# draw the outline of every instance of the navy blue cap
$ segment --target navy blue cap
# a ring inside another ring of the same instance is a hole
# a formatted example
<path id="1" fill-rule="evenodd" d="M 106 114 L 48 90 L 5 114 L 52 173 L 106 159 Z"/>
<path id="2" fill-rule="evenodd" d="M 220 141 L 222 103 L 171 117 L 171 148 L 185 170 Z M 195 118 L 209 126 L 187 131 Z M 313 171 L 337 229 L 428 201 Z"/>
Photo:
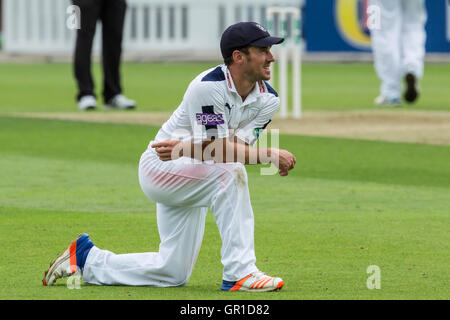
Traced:
<path id="1" fill-rule="evenodd" d="M 223 58 L 231 57 L 234 50 L 238 50 L 247 46 L 266 47 L 282 43 L 285 38 L 275 37 L 271 36 L 267 30 L 259 24 L 255 22 L 239 22 L 228 27 L 222 34 L 220 45 Z"/>

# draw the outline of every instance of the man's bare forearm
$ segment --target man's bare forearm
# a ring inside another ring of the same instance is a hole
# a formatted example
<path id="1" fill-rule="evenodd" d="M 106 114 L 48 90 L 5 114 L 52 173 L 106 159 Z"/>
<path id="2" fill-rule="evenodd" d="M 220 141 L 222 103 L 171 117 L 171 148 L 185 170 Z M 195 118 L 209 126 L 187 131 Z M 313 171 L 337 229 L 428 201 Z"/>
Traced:
<path id="1" fill-rule="evenodd" d="M 273 150 L 270 148 L 261 148 L 249 146 L 249 145 L 236 140 L 230 141 L 226 138 L 224 139 L 216 139 L 209 141 L 205 141 L 201 143 L 195 144 L 189 141 L 185 141 L 181 143 L 182 151 L 182 155 L 203 161 L 208 160 L 213 160 L 218 163 L 233 162 L 240 162 L 244 164 L 265 164 L 270 163 Z"/>
<path id="2" fill-rule="evenodd" d="M 154 143 L 150 146 L 154 148 L 160 160 L 165 161 L 175 160 L 182 156 L 186 156 L 203 161 L 206 160 L 213 160 L 218 163 L 233 162 L 239 162 L 245 164 L 274 164 L 279 170 L 280 176 L 288 176 L 288 171 L 295 167 L 296 160 L 293 154 L 285 150 L 273 148 L 264 148 L 252 147 L 240 140 L 235 138 L 233 142 L 228 141 L 228 139 L 215 139 L 211 141 L 195 144 L 189 141 L 168 140 Z"/>

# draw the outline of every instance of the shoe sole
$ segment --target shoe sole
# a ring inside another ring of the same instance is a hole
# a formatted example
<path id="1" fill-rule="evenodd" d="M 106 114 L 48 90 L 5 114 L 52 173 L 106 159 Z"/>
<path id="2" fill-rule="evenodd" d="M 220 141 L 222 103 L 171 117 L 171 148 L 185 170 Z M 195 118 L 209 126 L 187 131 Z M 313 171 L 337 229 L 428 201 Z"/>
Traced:
<path id="1" fill-rule="evenodd" d="M 104 108 L 111 110 L 132 110 L 136 108 L 136 106 L 130 106 L 125 108 L 121 108 L 109 105 L 106 105 L 105 103 Z"/>
<path id="2" fill-rule="evenodd" d="M 416 86 L 416 77 L 412 74 L 410 73 L 405 76 L 406 84 L 407 88 L 404 94 L 404 98 L 407 103 L 412 103 L 417 100 L 419 94 L 418 93 Z"/>
<path id="3" fill-rule="evenodd" d="M 401 107 L 401 104 L 379 104 L 381 105 L 376 105 L 376 107 L 381 108 L 394 108 Z"/>
<path id="4" fill-rule="evenodd" d="M 96 106 L 87 106 L 89 107 L 82 108 L 78 107 L 79 110 L 84 111 L 92 111 L 96 110 Z"/>
<path id="5" fill-rule="evenodd" d="M 242 287 L 238 290 L 237 291 L 254 292 L 267 292 L 271 291 L 276 292 L 274 291 L 279 291 L 281 290 L 283 286 L 279 287 L 274 288 L 276 289 L 270 288 L 264 289 L 252 289 L 242 288 Z"/>
<path id="6" fill-rule="evenodd" d="M 239 289 L 235 290 L 222 290 L 225 291 L 230 291 L 235 292 L 239 291 L 252 292 L 265 292 L 274 291 L 278 291 L 282 289 L 284 285 L 284 281 L 280 281 L 276 287 L 274 288 L 269 287 L 267 288 L 253 288 L 239 287 Z"/>
<path id="7" fill-rule="evenodd" d="M 44 278 L 43 278 L 42 282 L 44 286 L 51 286 L 59 278 L 55 278 L 52 282 L 49 282 L 50 279 L 55 270 L 63 263 L 70 259 L 74 254 L 71 254 L 71 248 L 73 244 L 77 242 L 77 241 L 81 236 L 82 235 L 78 236 L 76 240 L 72 242 L 72 244 L 61 254 L 54 260 L 50 263 L 50 265 L 48 269 L 44 274 Z M 70 270 L 74 272 L 71 273 L 74 273 L 78 270 Z"/>

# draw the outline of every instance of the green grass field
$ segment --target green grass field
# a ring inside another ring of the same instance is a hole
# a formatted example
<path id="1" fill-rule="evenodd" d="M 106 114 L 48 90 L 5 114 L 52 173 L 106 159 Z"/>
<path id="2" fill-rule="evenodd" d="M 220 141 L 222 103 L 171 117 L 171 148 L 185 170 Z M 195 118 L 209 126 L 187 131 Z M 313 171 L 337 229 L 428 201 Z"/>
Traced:
<path id="1" fill-rule="evenodd" d="M 118 253 L 157 251 L 159 243 L 154 203 L 147 199 L 139 187 L 137 172 L 139 157 L 159 128 L 150 126 L 51 120 L 12 117 L 6 112 L 75 112 L 74 85 L 69 64 L 0 64 L 0 257 L 0 299 L 277 299 L 288 300 L 311 299 L 449 299 L 450 234 L 450 147 L 444 146 L 282 135 L 279 144 L 296 155 L 298 165 L 287 177 L 259 175 L 260 166 L 247 166 L 251 196 L 255 217 L 255 242 L 258 267 L 265 272 L 282 277 L 287 285 L 280 292 L 254 294 L 221 292 L 220 238 L 212 214 L 208 214 L 204 240 L 196 266 L 188 286 L 177 288 L 122 287 L 81 286 L 81 290 L 69 290 L 62 279 L 53 287 L 42 287 L 41 279 L 50 262 L 80 233 L 87 232 L 98 247 Z M 306 110 L 373 109 L 372 101 L 377 92 L 378 82 L 370 64 L 307 64 L 304 68 L 304 102 Z M 123 64 L 125 93 L 138 100 L 140 111 L 170 111 L 177 106 L 190 79 L 211 64 Z M 449 111 L 450 64 L 428 65 L 422 87 L 427 94 L 412 109 Z M 381 290 L 368 290 L 366 268 L 375 264 L 381 268 Z M 96 77 L 100 85 L 99 66 L 95 65 Z"/>
<path id="2" fill-rule="evenodd" d="M 20 111 L 45 112 L 53 111 L 62 112 L 75 112 L 75 85 L 71 64 L 56 63 L 54 64 L 0 64 L 0 111 L 16 112 Z M 378 94 L 379 83 L 372 65 L 367 63 L 325 64 L 304 64 L 302 76 L 304 110 L 346 110 L 373 109 L 373 100 Z M 122 65 L 123 85 L 125 94 L 137 100 L 141 111 L 171 111 L 178 106 L 189 83 L 198 73 L 219 63 L 155 63 L 151 64 L 129 63 Z M 407 107 L 414 110 L 450 110 L 450 93 L 447 89 L 450 85 L 450 64 L 428 64 L 426 68 L 422 88 L 427 94 L 422 97 L 417 104 Z M 101 98 L 102 86 L 101 66 L 94 63 L 93 73 L 96 84 L 96 92 Z M 276 82 L 276 71 L 274 77 Z"/>

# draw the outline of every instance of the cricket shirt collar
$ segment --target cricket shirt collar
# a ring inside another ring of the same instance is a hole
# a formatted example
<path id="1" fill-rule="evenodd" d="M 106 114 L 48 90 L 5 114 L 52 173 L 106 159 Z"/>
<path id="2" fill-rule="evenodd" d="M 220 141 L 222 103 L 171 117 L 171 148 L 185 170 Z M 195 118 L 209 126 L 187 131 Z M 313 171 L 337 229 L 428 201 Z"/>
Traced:
<path id="1" fill-rule="evenodd" d="M 264 93 L 268 92 L 267 88 L 264 82 L 265 81 L 260 80 L 256 83 L 255 87 L 245 100 L 242 105 L 243 106 L 247 105 L 255 101 Z M 224 72 L 226 84 L 229 91 L 239 95 L 235 86 L 231 73 L 226 65 L 223 65 L 223 67 L 222 71 Z"/>

